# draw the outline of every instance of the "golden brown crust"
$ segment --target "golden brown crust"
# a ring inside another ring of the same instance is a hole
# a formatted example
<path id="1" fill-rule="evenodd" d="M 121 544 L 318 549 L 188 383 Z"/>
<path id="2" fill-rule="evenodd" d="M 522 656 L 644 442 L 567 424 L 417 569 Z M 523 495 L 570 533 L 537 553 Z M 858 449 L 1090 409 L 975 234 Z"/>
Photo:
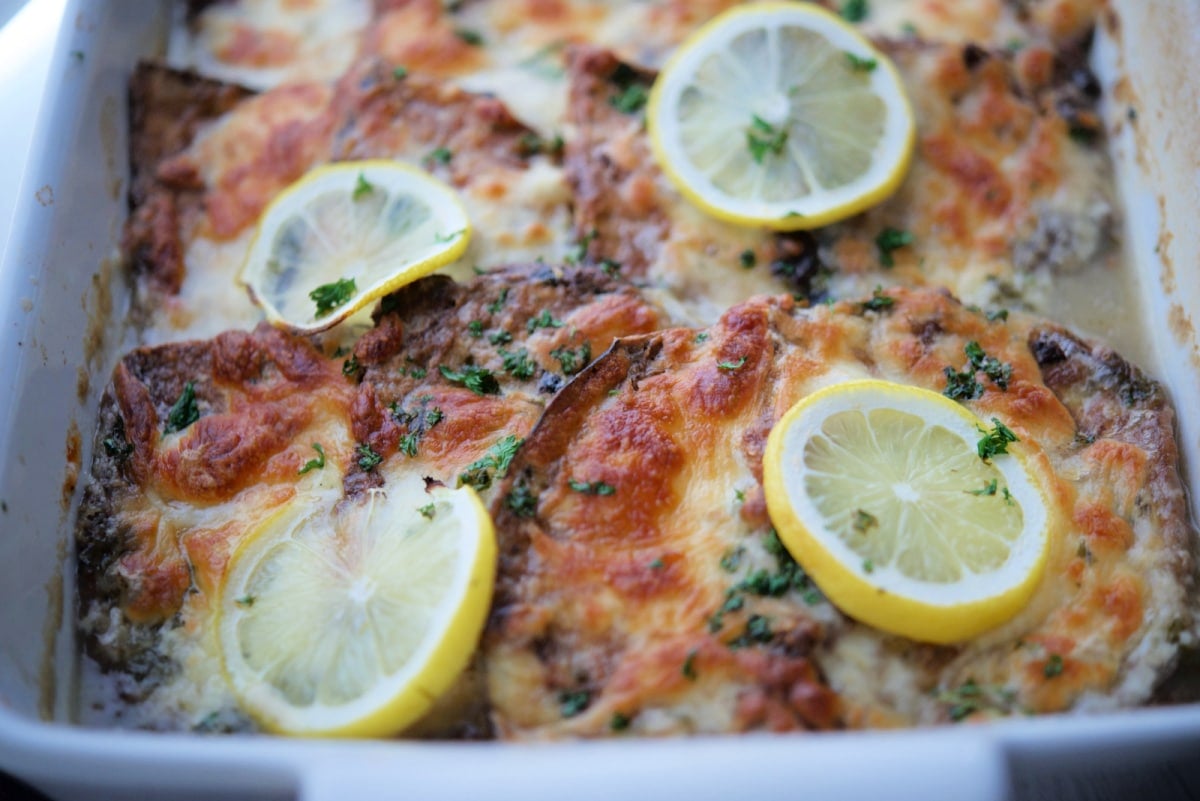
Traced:
<path id="1" fill-rule="evenodd" d="M 985 685 L 990 699 L 971 710 L 981 715 L 1058 711 L 1106 694 L 1120 704 L 1147 700 L 1154 679 L 1172 666 L 1171 616 L 1187 617 L 1183 575 L 1191 572 L 1190 536 L 1176 468 L 1170 417 L 1158 387 L 1113 354 L 1032 319 L 991 320 L 940 292 L 892 290 L 890 308 L 868 312 L 860 302 L 804 310 L 783 299 L 756 299 L 732 308 L 707 332 L 672 330 L 621 342 L 555 398 L 533 431 L 493 507 L 501 540 L 501 569 L 493 616 L 484 644 L 497 729 L 507 737 L 604 736 L 614 714 L 640 733 L 776 728 L 914 724 L 946 719 L 954 708 L 954 691 L 969 680 Z M 943 391 L 947 369 L 963 370 L 969 341 L 1011 367 L 1006 387 L 977 372 L 981 395 L 964 402 L 983 419 L 999 417 L 1026 443 L 1049 502 L 1054 536 L 1046 577 L 1027 608 L 1010 624 L 962 647 L 930 649 L 858 626 L 800 584 L 769 585 L 786 570 L 782 561 L 772 567 L 769 527 L 762 504 L 762 448 L 771 427 L 799 398 L 831 382 L 867 375 Z M 773 667 L 754 667 L 741 657 L 757 653 Z M 783 685 L 773 685 L 762 670 L 783 670 Z M 755 614 L 769 622 L 746 642 Z M 905 688 L 887 687 L 883 676 L 900 676 Z M 699 664 L 721 677 L 710 685 Z M 798 697 L 817 704 L 806 711 L 795 705 Z M 1051 659 L 1062 664 L 1061 674 L 1046 670 Z M 768 569 L 758 584 L 751 569 Z"/>

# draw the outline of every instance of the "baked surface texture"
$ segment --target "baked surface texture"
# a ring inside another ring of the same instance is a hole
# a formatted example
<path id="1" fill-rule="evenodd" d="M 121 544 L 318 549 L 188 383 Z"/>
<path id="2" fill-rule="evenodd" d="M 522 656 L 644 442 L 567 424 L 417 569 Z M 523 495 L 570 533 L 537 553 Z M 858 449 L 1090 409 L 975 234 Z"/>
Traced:
<path id="1" fill-rule="evenodd" d="M 680 328 L 620 342 L 555 398 L 520 452 L 493 510 L 501 536 L 501 574 L 492 623 L 484 642 L 485 665 L 499 733 L 514 737 L 606 736 L 616 728 L 652 734 L 907 725 L 1144 703 L 1177 654 L 1173 640 L 1190 622 L 1187 599 L 1193 568 L 1185 501 L 1175 468 L 1172 414 L 1157 385 L 1113 353 L 1031 317 L 991 321 L 938 290 L 894 290 L 892 307 L 876 312 L 850 301 L 803 310 L 787 298 L 758 298 L 732 308 L 704 332 Z M 1013 369 L 1007 390 L 992 383 L 968 407 L 983 419 L 998 417 L 1032 448 L 1035 472 L 1049 499 L 1053 530 L 1047 574 L 1025 609 L 1003 626 L 956 648 L 922 645 L 857 624 L 830 605 L 782 550 L 767 518 L 760 464 L 771 426 L 800 398 L 839 380 L 872 377 L 942 392 L 946 367 L 960 368 L 971 340 Z M 606 495 L 578 491 L 579 481 L 612 486 Z"/>

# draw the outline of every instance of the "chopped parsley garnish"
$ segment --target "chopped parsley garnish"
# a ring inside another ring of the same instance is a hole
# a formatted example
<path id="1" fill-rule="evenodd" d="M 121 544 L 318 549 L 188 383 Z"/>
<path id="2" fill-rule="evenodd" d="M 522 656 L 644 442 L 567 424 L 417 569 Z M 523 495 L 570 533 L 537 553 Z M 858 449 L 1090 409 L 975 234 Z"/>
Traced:
<path id="1" fill-rule="evenodd" d="M 560 362 L 563 375 L 571 375 L 578 372 L 591 362 L 591 344 L 586 342 L 577 350 L 563 346 L 550 351 L 550 356 Z"/>
<path id="2" fill-rule="evenodd" d="M 427 375 L 427 371 L 425 368 L 415 367 L 409 368 L 408 374 L 412 378 L 418 380 L 425 378 Z"/>
<path id="3" fill-rule="evenodd" d="M 914 242 L 914 235 L 910 232 L 890 227 L 886 227 L 878 234 L 875 239 L 881 265 L 887 268 L 895 267 L 893 252 L 898 249 L 910 245 Z"/>
<path id="4" fill-rule="evenodd" d="M 309 460 L 299 469 L 298 473 L 302 475 L 316 469 L 323 469 L 326 462 L 326 455 L 320 443 L 313 443 L 312 448 L 318 453 L 317 457 Z"/>
<path id="5" fill-rule="evenodd" d="M 754 250 L 751 249 L 747 249 L 742 251 L 739 257 L 739 263 L 743 269 L 752 269 L 756 264 L 757 259 Z"/>
<path id="6" fill-rule="evenodd" d="M 235 599 L 235 603 L 241 606 L 252 607 L 256 600 L 256 596 L 248 594 Z"/>
<path id="7" fill-rule="evenodd" d="M 518 380 L 527 380 L 532 378 L 535 373 L 537 364 L 531 358 L 528 350 L 524 348 L 515 352 L 510 352 L 503 349 L 499 351 L 501 356 L 504 370 Z"/>
<path id="8" fill-rule="evenodd" d="M 590 704 L 591 698 L 591 693 L 587 690 L 579 690 L 577 691 L 560 693 L 558 698 L 560 707 L 560 711 L 563 717 L 572 717 L 577 715 L 584 711 Z"/>
<path id="9" fill-rule="evenodd" d="M 852 528 L 856 531 L 862 534 L 866 534 L 868 530 L 873 527 L 877 528 L 879 524 L 878 518 L 863 509 L 856 509 L 854 513 L 854 518 L 852 524 Z"/>
<path id="10" fill-rule="evenodd" d="M 358 464 L 361 469 L 367 472 L 371 471 L 383 461 L 383 457 L 378 453 L 374 451 L 370 445 L 366 443 L 361 443 L 356 448 L 356 453 L 359 455 Z"/>
<path id="11" fill-rule="evenodd" d="M 614 495 L 616 491 L 615 487 L 602 481 L 596 481 L 590 482 L 571 479 L 568 482 L 568 486 L 573 490 L 581 493 L 602 496 L 609 496 Z"/>
<path id="12" fill-rule="evenodd" d="M 1047 679 L 1059 676 L 1063 671 L 1064 665 L 1062 656 L 1057 654 L 1051 654 L 1043 669 L 1043 674 Z"/>
<path id="13" fill-rule="evenodd" d="M 722 569 L 728 572 L 735 572 L 740 565 L 744 554 L 744 548 L 739 547 L 728 550 L 723 554 L 719 563 Z"/>
<path id="14" fill-rule="evenodd" d="M 967 490 L 968 493 L 977 496 L 995 496 L 998 490 L 998 479 L 993 478 L 981 488 L 972 490 Z"/>
<path id="15" fill-rule="evenodd" d="M 746 132 L 746 145 L 755 163 L 762 165 L 767 153 L 778 155 L 782 153 L 788 138 L 788 130 L 774 127 L 757 115 L 753 115 L 751 123 Z"/>
<path id="16" fill-rule="evenodd" d="M 944 368 L 944 373 L 947 379 L 947 385 L 942 394 L 950 399 L 959 401 L 979 398 L 983 393 L 984 387 L 975 380 L 975 370 L 970 370 L 959 372 L 948 366 Z"/>
<path id="17" fill-rule="evenodd" d="M 417 456 L 420 436 L 417 432 L 410 432 L 401 437 L 398 444 L 398 449 L 407 456 L 412 458 Z"/>
<path id="18" fill-rule="evenodd" d="M 1007 713 L 1015 708 L 1016 695 L 1013 691 L 993 685 L 981 685 L 972 679 L 969 679 L 957 688 L 936 693 L 937 700 L 949 705 L 948 715 L 953 722 L 960 722 L 980 710 L 992 710 Z"/>
<path id="19" fill-rule="evenodd" d="M 1007 390 L 1013 369 L 1010 364 L 1004 363 L 992 356 L 988 355 L 976 341 L 972 340 L 967 343 L 964 349 L 972 367 L 982 372 L 998 386 L 1003 390 Z"/>
<path id="20" fill-rule="evenodd" d="M 737 503 L 745 503 L 745 492 L 740 489 L 735 489 L 734 493 L 735 495 L 735 499 Z"/>
<path id="21" fill-rule="evenodd" d="M 486 308 L 492 314 L 498 314 L 504 306 L 507 300 L 509 292 L 509 288 L 503 288 L 500 293 L 496 301 L 488 304 Z"/>
<path id="22" fill-rule="evenodd" d="M 727 644 L 730 649 L 739 649 L 757 644 L 770 642 L 775 635 L 770 626 L 770 619 L 762 615 L 754 614 L 748 618 L 743 633 Z"/>
<path id="23" fill-rule="evenodd" d="M 402 65 L 398 65 L 393 69 L 392 76 L 397 80 L 401 80 L 407 77 L 408 73 L 408 68 Z"/>
<path id="24" fill-rule="evenodd" d="M 870 10 L 869 5 L 867 0 L 847 0 L 839 7 L 839 12 L 842 17 L 849 22 L 857 23 L 863 21 L 868 15 Z"/>
<path id="25" fill-rule="evenodd" d="M 665 561 L 660 557 L 655 559 L 648 564 L 649 569 L 654 570 L 662 570 L 665 566 Z"/>
<path id="26" fill-rule="evenodd" d="M 460 40 L 469 45 L 474 46 L 481 46 L 484 42 L 483 36 L 478 32 L 471 29 L 463 28 L 455 28 L 454 33 Z"/>
<path id="27" fill-rule="evenodd" d="M 363 172 L 359 172 L 357 178 L 355 187 L 352 194 L 352 200 L 358 201 L 374 192 L 375 188 L 366 178 Z"/>
<path id="28" fill-rule="evenodd" d="M 681 671 L 682 675 L 691 681 L 696 681 L 698 675 L 696 671 L 695 662 L 698 653 L 696 649 L 692 649 L 688 653 L 682 666 Z"/>
<path id="29" fill-rule="evenodd" d="M 877 60 L 873 58 L 865 58 L 858 56 L 846 50 L 845 55 L 848 66 L 852 71 L 859 72 L 872 72 L 877 68 L 878 64 Z"/>
<path id="30" fill-rule="evenodd" d="M 536 513 L 537 497 L 523 480 L 505 497 L 505 506 L 516 515 L 520 517 L 533 517 Z"/>
<path id="31" fill-rule="evenodd" d="M 200 414 L 194 390 L 194 382 L 188 381 L 185 386 L 180 396 L 169 410 L 164 428 L 164 435 L 180 431 L 194 423 L 200 418 Z"/>
<path id="32" fill-rule="evenodd" d="M 539 328 L 561 328 L 564 324 L 562 321 L 555 319 L 547 309 L 543 309 L 534 317 L 530 318 L 527 322 L 527 332 L 532 333 Z"/>
<path id="33" fill-rule="evenodd" d="M 507 435 L 492 445 L 487 454 L 469 465 L 458 477 L 458 486 L 469 485 L 480 491 L 490 487 L 493 479 L 493 470 L 496 478 L 502 477 L 506 474 L 511 462 L 524 440 L 513 435 Z"/>
<path id="34" fill-rule="evenodd" d="M 630 717 L 620 712 L 614 712 L 610 721 L 610 729 L 614 731 L 624 731 L 630 726 L 631 722 Z"/>
<path id="35" fill-rule="evenodd" d="M 1008 309 L 999 309 L 988 311 L 985 316 L 990 321 L 1007 321 L 1009 314 Z"/>
<path id="36" fill-rule="evenodd" d="M 862 568 L 865 573 L 869 574 L 873 573 L 875 566 L 873 560 L 869 559 L 865 559 L 862 563 Z"/>
<path id="37" fill-rule="evenodd" d="M 624 114 L 634 114 L 641 110 L 647 101 L 649 93 L 646 87 L 639 83 L 631 83 L 620 93 L 609 98 L 609 102 L 612 107 Z"/>
<path id="38" fill-rule="evenodd" d="M 502 345 L 511 343 L 514 337 L 507 330 L 499 329 L 488 335 L 488 341 L 493 345 Z"/>
<path id="39" fill-rule="evenodd" d="M 426 160 L 430 162 L 445 165 L 451 161 L 452 157 L 452 151 L 445 147 L 438 147 L 432 151 L 427 155 Z"/>
<path id="40" fill-rule="evenodd" d="M 872 311 L 879 312 L 894 306 L 895 299 L 883 292 L 881 286 L 877 285 L 874 290 L 872 298 L 862 303 L 861 305 L 864 311 Z"/>
<path id="41" fill-rule="evenodd" d="M 442 234 L 438 233 L 434 235 L 435 243 L 441 244 L 451 242 L 465 233 L 465 229 L 459 229 L 448 234 Z"/>
<path id="42" fill-rule="evenodd" d="M 710 337 L 710 333 L 703 331 L 696 334 L 694 341 L 698 344 L 707 341 Z"/>
<path id="43" fill-rule="evenodd" d="M 617 275 L 620 271 L 622 267 L 620 263 L 613 260 L 605 258 L 600 263 L 600 268 L 606 275 L 613 276 Z"/>
<path id="44" fill-rule="evenodd" d="M 1020 441 L 1017 436 L 997 418 L 993 417 L 992 421 L 995 425 L 990 431 L 977 427 L 980 432 L 984 434 L 977 444 L 977 452 L 980 458 L 986 462 L 994 456 L 1008 453 L 1007 447 L 1009 443 Z"/>
<path id="45" fill-rule="evenodd" d="M 122 460 L 126 459 L 135 452 L 135 446 L 126 437 L 123 419 L 118 417 L 112 433 L 102 441 L 103 447 L 109 456 Z"/>
<path id="46" fill-rule="evenodd" d="M 454 383 L 460 384 L 478 395 L 500 394 L 500 386 L 494 375 L 489 370 L 473 365 L 466 365 L 459 371 L 452 370 L 443 365 L 438 368 L 443 377 Z"/>
<path id="47" fill-rule="evenodd" d="M 483 331 L 483 323 L 479 320 L 471 320 L 467 326 L 467 331 L 470 336 L 474 338 L 478 338 L 482 337 Z"/>
<path id="48" fill-rule="evenodd" d="M 1014 503 L 1010 490 L 1006 487 L 1001 489 L 1002 496 L 1007 505 L 1013 505 Z"/>
<path id="49" fill-rule="evenodd" d="M 444 414 L 440 408 L 436 407 L 435 408 L 428 410 L 425 417 L 426 425 L 426 429 L 432 428 L 444 419 Z"/>
<path id="50" fill-rule="evenodd" d="M 718 363 L 718 368 L 725 371 L 734 371 L 740 369 L 747 362 L 747 357 L 741 356 L 736 362 L 724 361 Z"/>
<path id="51" fill-rule="evenodd" d="M 594 229 L 584 235 L 581 239 L 574 243 L 564 256 L 565 261 L 572 264 L 577 264 L 583 261 L 586 257 L 591 243 L 598 235 L 597 231 Z"/>
<path id="52" fill-rule="evenodd" d="M 353 379 L 364 369 L 356 357 L 352 355 L 349 359 L 344 360 L 342 367 L 342 372 L 343 376 Z"/>
<path id="53" fill-rule="evenodd" d="M 316 317 L 320 318 L 328 314 L 338 307 L 345 304 L 356 292 L 356 281 L 352 279 L 340 279 L 334 282 L 319 286 L 309 293 L 309 297 L 316 305 Z"/>
<path id="54" fill-rule="evenodd" d="M 431 503 L 425 505 L 417 508 L 417 511 L 424 517 L 430 520 L 434 519 L 436 511 L 435 504 L 431 502 Z"/>

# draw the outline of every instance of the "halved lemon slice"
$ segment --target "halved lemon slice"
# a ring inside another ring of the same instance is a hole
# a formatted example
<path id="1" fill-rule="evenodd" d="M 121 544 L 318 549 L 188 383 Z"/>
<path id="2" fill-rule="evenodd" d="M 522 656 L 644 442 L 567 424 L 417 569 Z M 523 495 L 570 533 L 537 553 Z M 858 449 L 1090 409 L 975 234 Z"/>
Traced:
<path id="1" fill-rule="evenodd" d="M 234 554 L 220 600 L 218 629 L 225 673 L 245 709 L 268 731 L 307 736 L 385 736 L 399 732 L 426 712 L 436 698 L 450 688 L 471 659 L 489 609 L 496 566 L 496 546 L 492 522 L 473 489 L 436 489 L 428 494 L 416 486 L 376 490 L 332 508 L 297 501 L 272 517 Z"/>
<path id="2" fill-rule="evenodd" d="M 416 168 L 395 161 L 373 160 L 337 163 L 316 168 L 278 195 L 263 213 L 239 279 L 271 322 L 299 333 L 313 333 L 332 327 L 369 303 L 454 261 L 468 248 L 471 224 L 452 188 Z"/>
<path id="3" fill-rule="evenodd" d="M 1008 620 L 1026 604 L 1044 571 L 1048 542 L 1048 507 L 1020 443 L 1000 436 L 1009 452 L 982 459 L 978 445 L 981 438 L 994 435 L 1000 423 L 986 423 L 958 404 L 932 391 L 869 379 L 834 385 L 802 399 L 772 428 L 764 458 L 764 483 L 769 514 L 783 543 L 831 601 L 846 614 L 877 628 L 926 642 L 951 643 L 969 639 Z"/>
<path id="4" fill-rule="evenodd" d="M 890 60 L 836 16 L 810 3 L 764 3 L 735 8 L 713 19 L 688 39 L 672 57 L 651 90 L 647 121 L 655 156 L 669 178 L 688 199 L 715 217 L 734 223 L 788 230 L 813 228 L 840 220 L 881 202 L 897 188 L 908 168 L 916 126 L 903 86 Z"/>

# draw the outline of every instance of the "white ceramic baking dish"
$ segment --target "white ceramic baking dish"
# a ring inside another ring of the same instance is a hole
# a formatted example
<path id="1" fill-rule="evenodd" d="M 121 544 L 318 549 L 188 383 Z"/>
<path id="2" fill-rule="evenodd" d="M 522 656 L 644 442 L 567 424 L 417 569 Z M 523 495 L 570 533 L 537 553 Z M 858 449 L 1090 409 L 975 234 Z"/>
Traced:
<path id="1" fill-rule="evenodd" d="M 921 731 L 544 745 L 292 741 L 266 737 L 210 737 L 85 729 L 74 725 L 71 532 L 77 478 L 88 463 L 96 400 L 125 337 L 121 326 L 129 289 L 113 256 L 126 205 L 126 79 L 137 57 L 160 53 L 168 28 L 168 3 L 157 0 L 70 0 L 50 70 L 49 90 L 0 271 L 0 688 L 0 766 L 58 798 L 465 798 L 721 798 L 800 796 L 816 798 L 970 799 L 1104 797 L 1189 798 L 1200 796 L 1200 705 L 1093 716 L 1065 716 Z M 1200 39 L 1200 1 L 1115 0 L 1097 47 L 1098 67 L 1108 87 L 1128 223 L 1127 241 L 1139 270 L 1140 298 L 1129 298 L 1129 309 L 1146 319 L 1150 370 L 1165 381 L 1175 402 L 1192 499 L 1200 498 L 1200 348 L 1192 317 L 1200 308 L 1200 78 L 1185 70 Z"/>

